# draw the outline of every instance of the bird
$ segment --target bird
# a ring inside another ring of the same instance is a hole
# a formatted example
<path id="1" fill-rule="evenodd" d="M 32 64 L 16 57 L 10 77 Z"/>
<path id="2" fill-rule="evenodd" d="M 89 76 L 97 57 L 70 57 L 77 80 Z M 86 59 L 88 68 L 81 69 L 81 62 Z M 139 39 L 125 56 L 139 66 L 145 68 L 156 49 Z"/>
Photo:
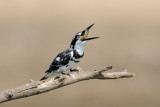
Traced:
<path id="1" fill-rule="evenodd" d="M 76 33 L 76 34 L 73 38 L 70 45 L 70 48 L 58 54 L 50 65 L 49 69 L 45 72 L 47 74 L 42 78 L 41 79 L 41 80 L 45 80 L 60 73 L 63 74 L 65 74 L 70 75 L 67 73 L 64 72 L 70 70 L 70 72 L 76 72 L 79 70 L 77 69 L 73 69 L 74 66 L 78 63 L 79 63 L 82 58 L 83 58 L 84 54 L 84 48 L 86 44 L 89 40 L 93 40 L 98 38 L 100 37 L 96 37 L 88 38 L 88 34 L 90 29 L 94 24 L 91 25 L 84 30 L 80 32 Z"/>

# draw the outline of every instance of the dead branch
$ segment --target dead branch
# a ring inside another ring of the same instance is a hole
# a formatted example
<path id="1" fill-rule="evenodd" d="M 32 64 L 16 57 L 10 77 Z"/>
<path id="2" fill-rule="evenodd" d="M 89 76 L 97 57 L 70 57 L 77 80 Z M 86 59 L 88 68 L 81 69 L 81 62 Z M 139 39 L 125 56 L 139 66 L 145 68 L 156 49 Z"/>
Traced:
<path id="1" fill-rule="evenodd" d="M 85 71 L 80 68 L 78 68 L 79 70 L 79 72 L 74 72 L 70 73 L 70 76 L 66 75 L 58 75 L 54 78 L 51 79 L 47 81 L 29 81 L 31 82 L 22 86 L 20 86 L 16 88 L 11 89 L 0 92 L 0 103 L 2 103 L 8 101 L 17 99 L 31 96 L 44 93 L 67 85 L 75 83 L 80 81 L 92 79 L 112 79 L 127 78 L 132 77 L 135 75 L 132 73 L 127 72 L 127 69 L 125 69 L 121 72 L 104 72 L 112 69 L 112 66 L 109 67 L 107 67 L 100 69 L 92 71 Z"/>

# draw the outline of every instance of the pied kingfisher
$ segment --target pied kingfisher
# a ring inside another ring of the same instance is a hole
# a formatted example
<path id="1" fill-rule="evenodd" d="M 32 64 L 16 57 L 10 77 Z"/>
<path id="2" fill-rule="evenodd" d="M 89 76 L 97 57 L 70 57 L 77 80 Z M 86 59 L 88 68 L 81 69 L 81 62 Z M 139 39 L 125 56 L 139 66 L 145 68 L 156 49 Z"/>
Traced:
<path id="1" fill-rule="evenodd" d="M 84 55 L 84 48 L 88 40 L 91 40 L 99 38 L 100 37 L 96 37 L 88 38 L 89 29 L 95 24 L 93 24 L 91 25 L 81 32 L 78 32 L 74 37 L 72 40 L 71 45 L 70 43 L 70 48 L 61 53 L 58 54 L 51 64 L 49 68 L 45 73 L 48 73 L 40 80 L 44 80 L 59 73 L 65 74 L 67 73 L 64 73 L 65 71 L 70 70 L 71 72 L 75 71 L 79 71 L 77 69 L 73 69 L 73 68 L 75 65 L 76 64 L 81 60 Z"/>

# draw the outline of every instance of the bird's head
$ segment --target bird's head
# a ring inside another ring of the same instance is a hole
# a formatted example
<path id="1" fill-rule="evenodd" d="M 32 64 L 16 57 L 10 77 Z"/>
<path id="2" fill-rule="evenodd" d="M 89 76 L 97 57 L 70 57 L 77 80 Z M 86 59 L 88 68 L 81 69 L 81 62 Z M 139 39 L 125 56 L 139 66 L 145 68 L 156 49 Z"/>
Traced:
<path id="1" fill-rule="evenodd" d="M 100 37 L 96 37 L 88 38 L 88 34 L 90 29 L 94 24 L 91 25 L 84 30 L 80 32 L 77 33 L 72 40 L 70 47 L 70 48 L 74 49 L 77 48 L 84 47 L 87 42 L 87 41 L 99 38 Z"/>

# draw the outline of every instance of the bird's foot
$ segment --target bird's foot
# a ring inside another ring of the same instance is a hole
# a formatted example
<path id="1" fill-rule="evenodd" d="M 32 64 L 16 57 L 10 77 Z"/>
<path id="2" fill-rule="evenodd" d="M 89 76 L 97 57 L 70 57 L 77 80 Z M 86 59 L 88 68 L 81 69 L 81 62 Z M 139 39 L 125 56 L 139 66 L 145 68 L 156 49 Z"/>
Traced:
<path id="1" fill-rule="evenodd" d="M 78 72 L 80 70 L 76 69 L 70 69 L 70 72 Z"/>

